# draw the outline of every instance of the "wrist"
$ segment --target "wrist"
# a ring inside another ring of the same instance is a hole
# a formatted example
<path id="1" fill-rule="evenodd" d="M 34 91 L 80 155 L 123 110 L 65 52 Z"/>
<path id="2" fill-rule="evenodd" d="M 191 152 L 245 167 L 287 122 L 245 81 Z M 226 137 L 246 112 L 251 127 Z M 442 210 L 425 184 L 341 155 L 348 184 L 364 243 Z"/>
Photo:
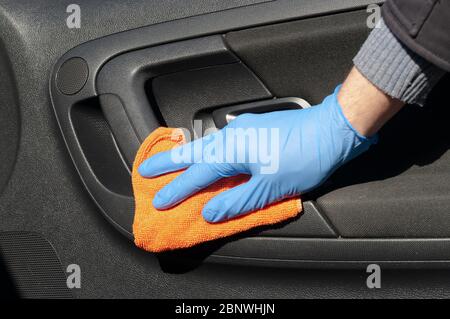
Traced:
<path id="1" fill-rule="evenodd" d="M 404 103 L 389 96 L 379 89 L 369 81 L 354 67 L 339 91 L 337 98 L 339 104 L 340 104 L 343 115 L 353 128 L 361 135 L 367 137 L 375 135 L 382 126 L 394 115 L 400 110 Z"/>

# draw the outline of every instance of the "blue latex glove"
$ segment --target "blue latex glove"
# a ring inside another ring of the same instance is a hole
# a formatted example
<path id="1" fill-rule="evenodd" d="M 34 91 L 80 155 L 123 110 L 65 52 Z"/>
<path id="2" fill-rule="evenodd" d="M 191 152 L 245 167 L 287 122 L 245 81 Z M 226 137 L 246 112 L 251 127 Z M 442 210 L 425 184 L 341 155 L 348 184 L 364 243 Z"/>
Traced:
<path id="1" fill-rule="evenodd" d="M 222 130 L 169 151 L 155 155 L 141 164 L 138 172 L 145 177 L 153 177 L 188 167 L 188 169 L 159 191 L 153 200 L 154 208 L 165 209 L 169 208 L 221 178 L 242 174 L 248 174 L 252 176 L 248 182 L 218 195 L 207 203 L 201 213 L 207 222 L 220 222 L 262 208 L 271 203 L 307 192 L 315 188 L 325 181 L 338 167 L 367 150 L 376 138 L 367 138 L 359 134 L 346 119 L 337 100 L 338 87 L 333 94 L 329 96 L 320 104 L 307 109 L 280 111 L 262 114 L 244 114 L 239 116 Z M 253 129 L 259 142 L 236 143 L 224 153 L 234 155 L 224 160 L 220 151 L 210 151 L 221 142 L 228 143 L 238 135 L 226 134 L 228 128 Z M 273 155 L 271 160 L 250 160 L 252 155 L 258 154 L 262 149 Z M 188 163 L 179 162 L 180 154 L 187 154 Z"/>

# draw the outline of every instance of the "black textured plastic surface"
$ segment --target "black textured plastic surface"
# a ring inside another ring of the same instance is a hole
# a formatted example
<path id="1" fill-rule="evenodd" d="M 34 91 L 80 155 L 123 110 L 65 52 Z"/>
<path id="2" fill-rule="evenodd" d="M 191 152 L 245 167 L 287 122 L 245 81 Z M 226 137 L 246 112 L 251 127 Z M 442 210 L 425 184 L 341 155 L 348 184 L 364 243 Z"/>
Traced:
<path id="1" fill-rule="evenodd" d="M 12 173 L 16 159 L 20 137 L 20 119 L 17 93 L 15 85 L 15 81 L 12 68 L 4 47 L 0 40 L 0 127 L 0 196 Z"/>
<path id="2" fill-rule="evenodd" d="M 88 78 L 89 72 L 88 66 L 85 60 L 79 57 L 75 57 L 69 59 L 63 63 L 57 73 L 56 77 L 57 87 L 63 94 L 70 95 L 74 94 L 78 92 L 82 89 L 86 82 Z"/>
<path id="3" fill-rule="evenodd" d="M 104 119 L 105 119 L 122 153 L 129 168 L 131 169 L 137 151 L 140 145 L 140 142 L 134 129 L 128 118 L 126 109 L 124 107 L 122 102 L 118 96 L 113 94 L 103 94 L 99 96 L 99 102 L 102 107 Z"/>
<path id="4" fill-rule="evenodd" d="M 225 260 L 230 253 L 235 257 L 254 261 L 262 260 L 275 266 L 277 261 L 287 261 L 287 264 L 299 264 L 303 261 L 319 265 L 323 262 L 323 267 L 330 263 L 338 264 L 346 262 L 353 265 L 362 265 L 376 261 L 387 265 L 399 265 L 406 262 L 417 263 L 445 263 L 450 266 L 450 239 L 437 239 L 433 240 L 419 239 L 346 239 L 342 238 L 334 239 L 299 238 L 292 240 L 280 237 L 275 238 L 253 237 L 237 242 L 233 242 L 226 245 L 213 254 L 212 259 L 223 257 Z M 272 258 L 267 258 L 268 254 Z"/>
<path id="5" fill-rule="evenodd" d="M 195 114 L 205 109 L 211 109 L 226 105 L 241 103 L 268 98 L 272 96 L 260 81 L 247 67 L 240 63 L 229 64 L 175 73 L 155 78 L 152 83 L 153 94 L 162 115 L 165 121 L 169 127 L 184 127 L 192 130 L 192 126 Z"/>
<path id="6" fill-rule="evenodd" d="M 352 65 L 352 59 L 369 32 L 366 24 L 367 14 L 364 10 L 324 17 L 320 17 L 239 31 L 226 34 L 226 41 L 230 47 L 255 73 L 275 96 L 280 97 L 296 96 L 305 99 L 312 105 L 320 103 L 324 97 L 332 92 L 336 86 L 344 80 Z"/>
<path id="7" fill-rule="evenodd" d="M 128 196 L 132 196 L 130 173 L 119 153 L 110 129 L 101 109 L 96 100 L 91 100 L 75 105 L 72 109 L 71 116 L 73 125 L 85 157 L 86 157 L 93 172 L 103 185 L 110 190 L 116 193 Z"/>
<path id="8" fill-rule="evenodd" d="M 20 231 L 14 232 L 0 232 L 0 256 L 7 270 L 18 293 L 21 298 L 73 298 L 71 291 L 67 286 L 65 273 L 60 261 L 53 247 L 47 240 L 37 233 Z"/>
<path id="9" fill-rule="evenodd" d="M 115 209 L 108 211 L 107 218 L 117 229 L 130 238 L 132 238 L 132 225 L 134 213 L 134 201 L 132 196 L 131 177 L 125 161 L 122 157 L 120 153 L 108 124 L 105 119 L 104 115 L 96 99 L 91 99 L 78 104 L 72 107 L 70 116 L 80 147 L 83 157 L 86 158 L 91 173 L 96 182 L 100 184 L 100 187 L 89 189 L 94 197 L 103 198 L 99 194 L 109 193 L 108 204 Z"/>
<path id="10" fill-rule="evenodd" d="M 261 232 L 259 235 L 267 237 L 290 237 L 294 238 L 298 237 L 311 238 L 335 238 L 338 236 L 329 224 L 327 220 L 323 217 L 314 203 L 310 201 L 305 201 L 303 204 L 303 211 L 299 218 L 282 227 L 278 227 Z"/>
<path id="11" fill-rule="evenodd" d="M 130 52 L 114 58 L 103 66 L 97 78 L 97 89 L 99 94 L 114 94 L 120 98 L 127 117 L 123 126 L 130 125 L 135 132 L 138 140 L 142 142 L 150 133 L 160 125 L 158 117 L 155 111 L 158 107 L 154 105 L 152 100 L 147 98 L 146 83 L 159 76 L 199 68 L 204 68 L 222 64 L 226 64 L 238 62 L 238 60 L 228 49 L 220 36 L 211 36 L 184 41 L 181 41 Z M 117 108 L 102 104 L 105 112 L 115 112 Z"/>

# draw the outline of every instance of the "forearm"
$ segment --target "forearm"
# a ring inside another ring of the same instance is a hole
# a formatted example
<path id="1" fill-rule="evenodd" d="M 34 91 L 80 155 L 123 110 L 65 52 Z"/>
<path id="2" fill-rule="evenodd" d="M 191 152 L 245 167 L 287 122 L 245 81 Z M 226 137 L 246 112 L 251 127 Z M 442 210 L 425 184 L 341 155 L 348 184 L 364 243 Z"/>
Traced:
<path id="1" fill-rule="evenodd" d="M 355 66 L 345 81 L 340 91 L 338 98 L 344 113 L 350 122 L 362 135 L 369 136 L 374 134 L 406 104 L 423 104 L 429 92 L 445 73 L 445 72 L 419 56 L 407 48 L 394 36 L 382 19 L 378 28 L 373 30 L 354 59 Z"/>

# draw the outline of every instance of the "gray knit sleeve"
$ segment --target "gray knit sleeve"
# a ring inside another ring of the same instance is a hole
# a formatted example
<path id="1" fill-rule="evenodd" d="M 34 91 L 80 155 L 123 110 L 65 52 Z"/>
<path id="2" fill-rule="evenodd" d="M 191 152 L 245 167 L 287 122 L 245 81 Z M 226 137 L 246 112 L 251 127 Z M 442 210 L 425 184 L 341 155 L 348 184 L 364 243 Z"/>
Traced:
<path id="1" fill-rule="evenodd" d="M 400 42 L 391 32 L 383 20 L 380 20 L 378 27 L 372 31 L 353 61 L 356 67 L 367 79 L 384 92 L 390 96 L 399 99 L 408 104 L 423 104 L 429 92 L 433 87 L 446 72 L 430 63 L 416 54 Z"/>

